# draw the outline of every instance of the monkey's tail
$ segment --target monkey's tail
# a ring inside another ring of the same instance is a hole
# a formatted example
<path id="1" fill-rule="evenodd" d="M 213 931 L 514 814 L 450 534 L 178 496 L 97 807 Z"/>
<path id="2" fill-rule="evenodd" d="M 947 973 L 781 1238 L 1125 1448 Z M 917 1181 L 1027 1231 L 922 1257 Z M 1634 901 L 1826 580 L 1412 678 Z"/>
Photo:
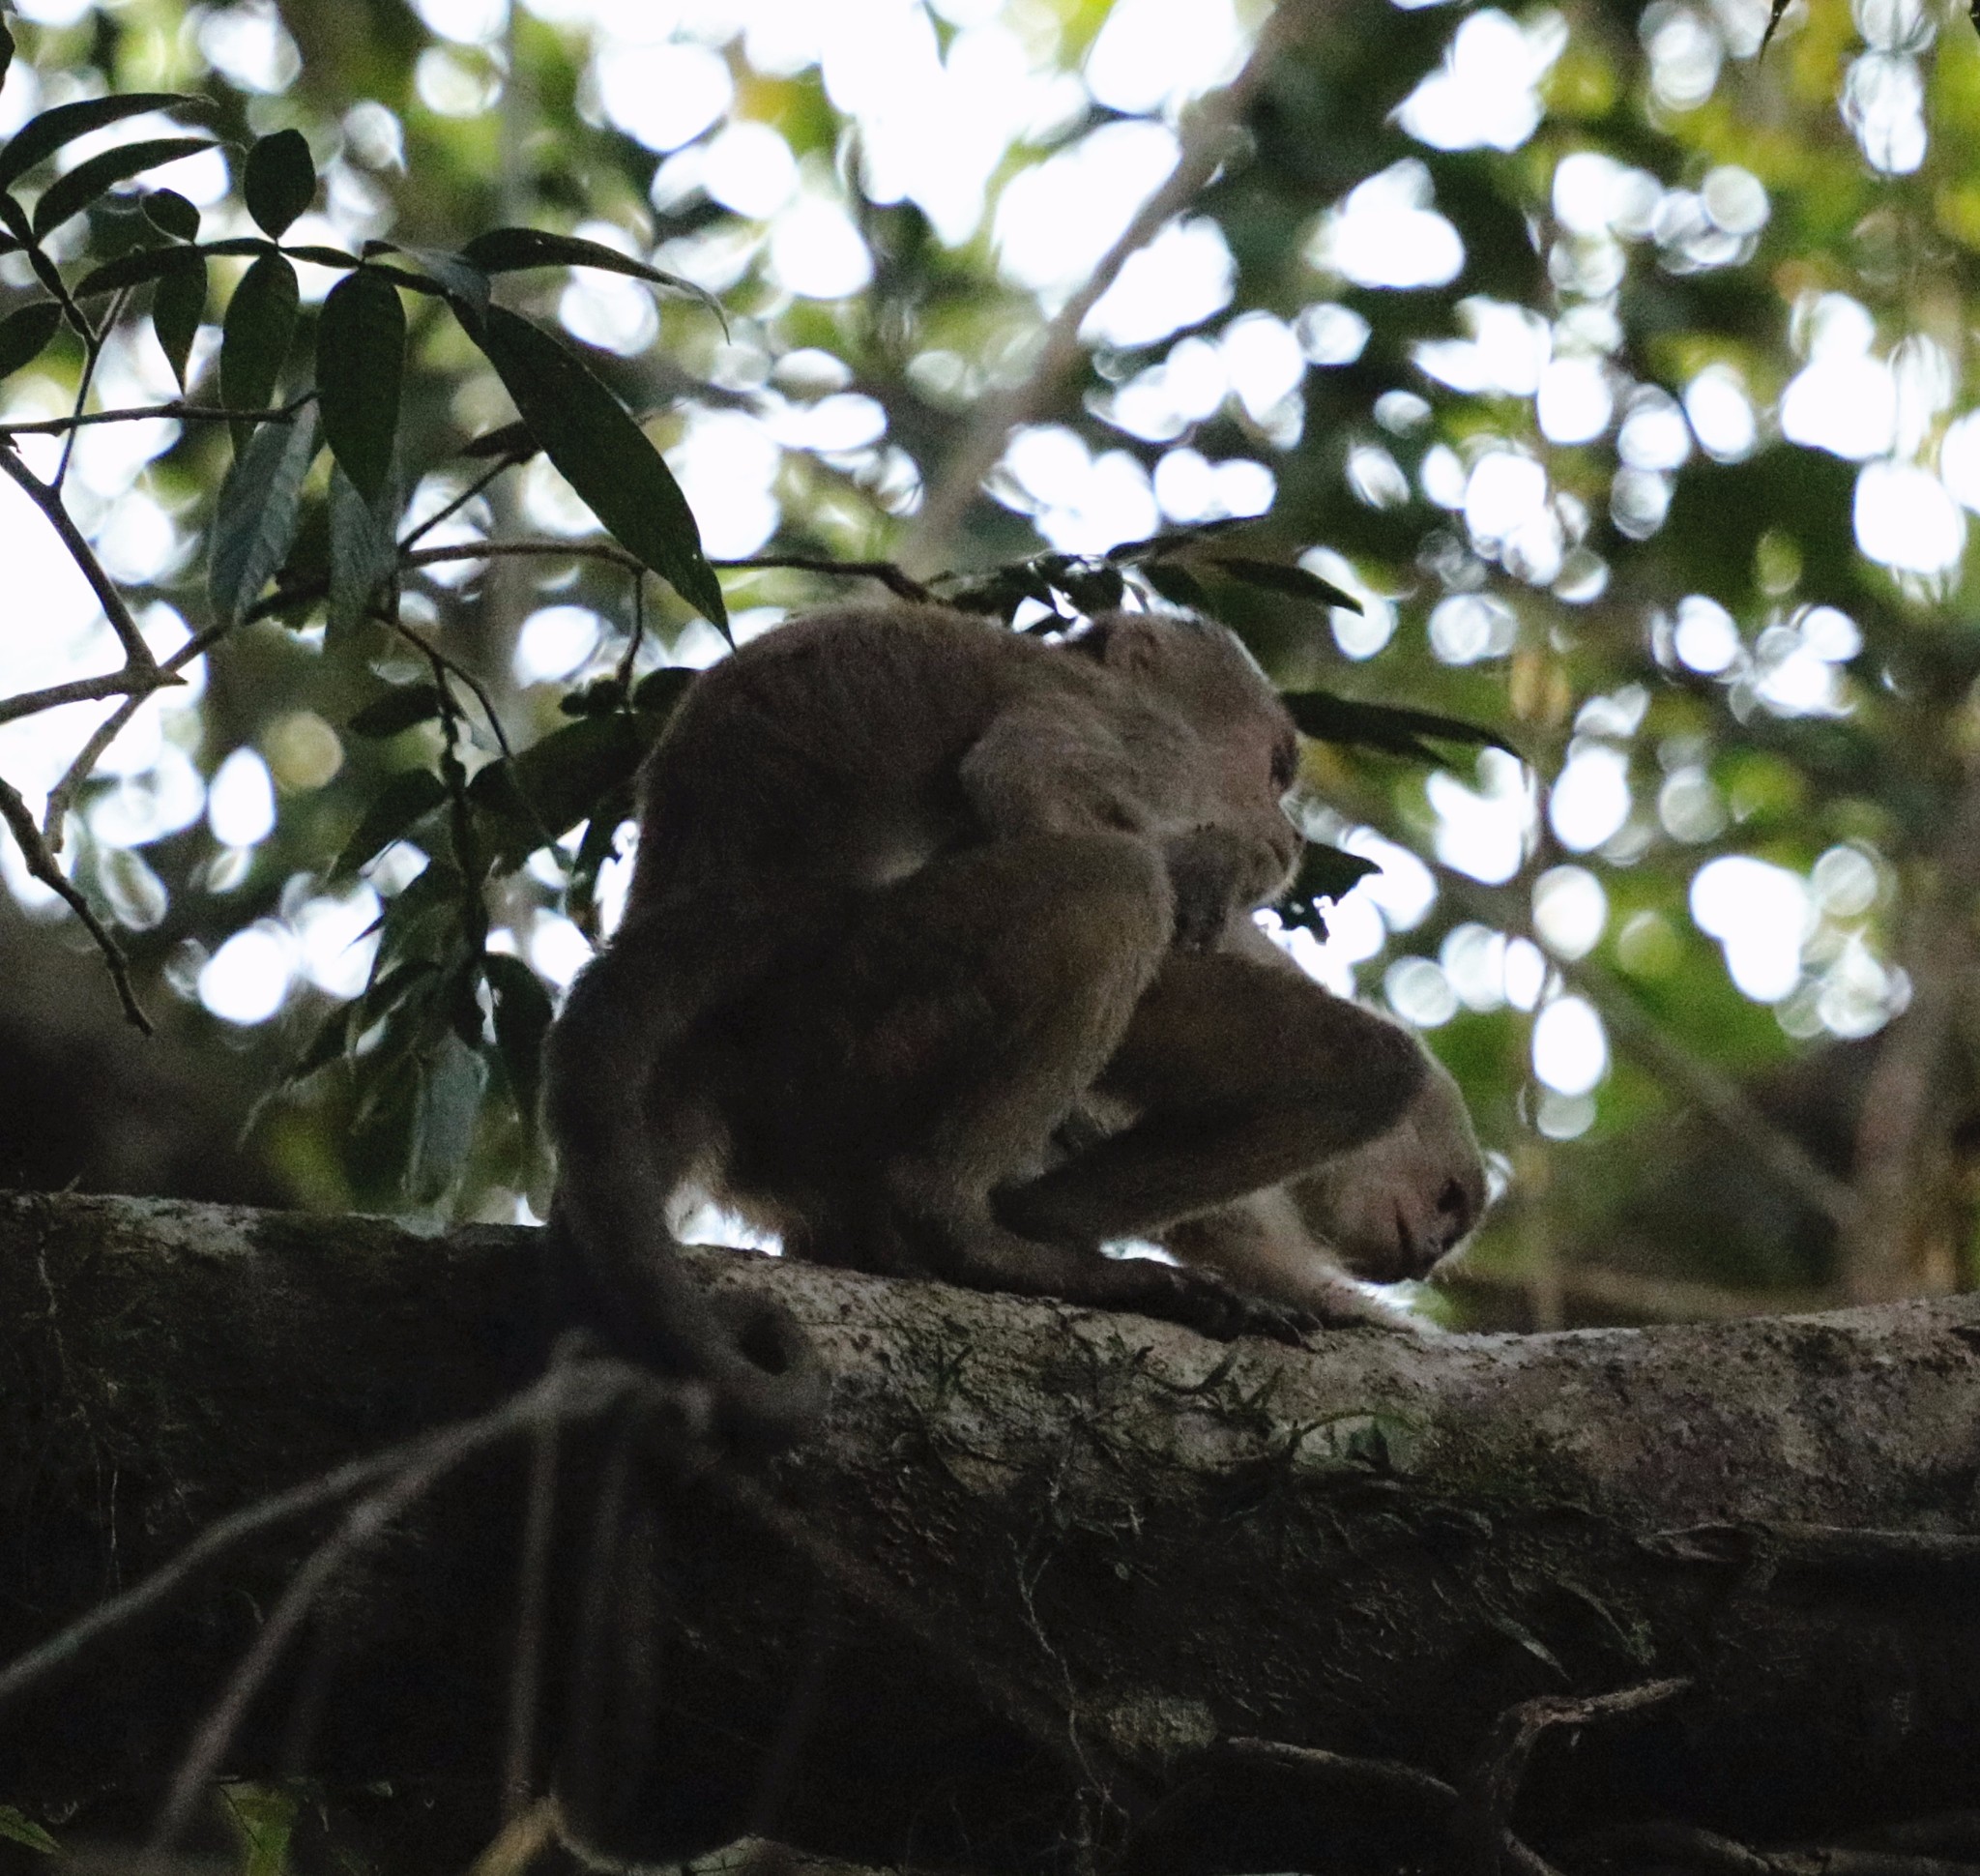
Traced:
<path id="1" fill-rule="evenodd" d="M 666 1218 L 677 1189 L 694 1171 L 703 1144 L 692 1115 L 678 1104 L 648 1099 L 684 1025 L 652 971 L 629 968 L 609 949 L 579 976 L 549 1041 L 546 1058 L 546 1117 L 560 1157 L 551 1246 L 566 1304 L 622 1353 L 659 1371 L 703 1380 L 713 1392 L 718 1431 L 742 1446 L 768 1453 L 808 1436 L 824 1411 L 825 1376 L 815 1352 L 788 1309 L 769 1298 L 710 1294 L 692 1279 Z"/>

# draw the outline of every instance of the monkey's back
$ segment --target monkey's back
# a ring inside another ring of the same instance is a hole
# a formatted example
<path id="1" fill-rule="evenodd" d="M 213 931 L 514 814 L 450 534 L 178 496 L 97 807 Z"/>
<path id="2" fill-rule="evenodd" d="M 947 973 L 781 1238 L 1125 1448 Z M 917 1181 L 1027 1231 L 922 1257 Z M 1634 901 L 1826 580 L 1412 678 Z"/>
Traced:
<path id="1" fill-rule="evenodd" d="M 936 607 L 861 605 L 811 614 L 753 641 L 695 680 L 642 772 L 641 839 L 626 914 L 632 921 L 701 922 L 801 929 L 974 836 L 969 807 L 957 778 L 961 760 L 1009 696 L 1062 687 L 1071 710 L 1098 693 L 1097 676 L 1083 660 L 970 616 Z"/>

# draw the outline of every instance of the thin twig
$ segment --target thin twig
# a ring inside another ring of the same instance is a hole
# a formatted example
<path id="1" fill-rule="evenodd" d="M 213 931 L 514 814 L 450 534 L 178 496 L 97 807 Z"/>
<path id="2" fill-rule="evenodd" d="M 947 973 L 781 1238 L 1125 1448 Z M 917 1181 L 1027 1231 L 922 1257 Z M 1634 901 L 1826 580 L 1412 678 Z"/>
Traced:
<path id="1" fill-rule="evenodd" d="M 595 1360 L 568 1365 L 481 1416 L 444 1426 L 363 1458 L 353 1460 L 216 1521 L 170 1560 L 131 1588 L 102 1602 L 0 1670 L 0 1711 L 102 1640 L 139 1623 L 171 1600 L 207 1568 L 259 1536 L 335 1506 L 427 1460 L 437 1450 L 476 1453 L 522 1427 L 533 1427 L 545 1418 L 581 1419 L 599 1412 L 635 1384 L 660 1385 L 625 1363 Z"/>
<path id="2" fill-rule="evenodd" d="M 511 1824 L 530 1810 L 534 1795 L 537 1722 L 540 1701 L 561 1425 L 547 1419 L 533 1429 L 526 1512 L 518 1580 L 516 1638 L 511 1663 L 504 1783 L 504 1819 Z M 553 1357 L 553 1370 L 562 1363 Z"/>
<path id="3" fill-rule="evenodd" d="M 11 445 L 0 443 L 0 470 L 19 486 L 53 528 L 97 597 L 124 649 L 130 667 L 153 676 L 160 667 L 119 591 L 103 571 L 89 542 L 67 511 L 56 488 L 34 476 Z"/>
<path id="4" fill-rule="evenodd" d="M 1245 66 L 1223 90 L 1200 102 L 1183 125 L 1178 163 L 1089 276 L 1045 327 L 1036 362 L 1021 384 L 985 397 L 959 444 L 945 458 L 909 533 L 901 557 L 911 566 L 931 567 L 942 562 L 964 516 L 1002 455 L 1011 431 L 1047 405 L 1083 356 L 1080 326 L 1127 262 L 1202 191 L 1224 160 L 1233 134 L 1277 56 L 1328 9 L 1326 0 L 1282 0 L 1262 27 Z"/>
<path id="5" fill-rule="evenodd" d="M 513 761 L 514 754 L 486 688 L 477 676 L 398 617 L 393 617 L 387 622 L 424 657 L 438 673 L 443 671 L 452 676 L 471 691 L 482 710 L 504 758 Z"/>
<path id="6" fill-rule="evenodd" d="M 0 815 L 15 837 L 30 874 L 60 896 L 77 918 L 102 952 L 127 1019 L 148 1037 L 154 1032 L 152 1023 L 136 998 L 126 954 L 112 933 L 102 923 L 80 890 L 62 871 L 19 792 L 0 778 Z M 5 1677 L 0 1675 L 0 1698 L 5 1694 Z"/>
<path id="7" fill-rule="evenodd" d="M 85 679 L 73 680 L 0 700 L 0 723 L 9 722 L 75 702 L 100 701 L 114 697 L 128 697 L 137 701 L 159 689 L 172 687 L 178 680 L 162 670 L 133 671 L 128 665 L 118 671 Z"/>
<path id="8" fill-rule="evenodd" d="M 193 635 L 160 663 L 161 681 L 126 692 L 124 702 L 99 725 L 48 794 L 42 829 L 52 852 L 61 851 L 63 825 L 75 794 L 97 763 L 153 691 L 178 682 L 177 673 L 230 631 L 234 622 L 227 618 Z"/>
<path id="9" fill-rule="evenodd" d="M 1586 1697 L 1543 1696 L 1516 1704 L 1500 1714 L 1491 1729 L 1477 1763 L 1464 1785 L 1452 1820 L 1452 1845 L 1461 1863 L 1480 1876 L 1498 1876 L 1511 1812 L 1534 1746 L 1543 1733 L 1558 1726 L 1588 1724 L 1635 1713 L 1668 1701 L 1691 1687 L 1689 1678 L 1671 1678 L 1643 1684 L 1604 1695 Z"/>
<path id="10" fill-rule="evenodd" d="M 938 596 L 891 560 L 841 561 L 824 557 L 790 554 L 771 554 L 730 559 L 712 559 L 709 565 L 720 571 L 785 570 L 808 572 L 833 576 L 873 578 L 900 598 L 915 603 L 940 603 Z"/>
<path id="11" fill-rule="evenodd" d="M 65 483 L 73 458 L 76 441 L 76 420 L 82 417 L 102 351 L 128 302 L 131 290 L 127 287 L 115 294 L 101 325 L 93 329 L 85 347 L 85 354 L 72 411 L 72 423 L 64 441 L 57 468 L 50 485 L 58 494 Z"/>
<path id="12" fill-rule="evenodd" d="M 25 435 L 63 434 L 84 427 L 114 423 L 162 419 L 194 422 L 293 423 L 296 406 L 239 410 L 222 407 L 195 405 L 181 399 L 154 405 L 119 408 L 48 419 L 0 423 L 0 441 Z"/>
<path id="13" fill-rule="evenodd" d="M 483 492 L 505 472 L 527 458 L 507 454 L 458 495 L 404 536 L 396 542 L 398 553 L 403 554 L 413 548 L 422 538 L 450 519 L 469 503 Z"/>

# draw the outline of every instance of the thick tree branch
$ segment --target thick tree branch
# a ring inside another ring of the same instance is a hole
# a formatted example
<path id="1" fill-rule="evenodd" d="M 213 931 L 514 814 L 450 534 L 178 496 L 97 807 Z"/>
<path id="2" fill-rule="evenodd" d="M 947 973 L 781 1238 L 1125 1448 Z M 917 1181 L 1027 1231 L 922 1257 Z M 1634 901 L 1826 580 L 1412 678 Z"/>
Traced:
<path id="1" fill-rule="evenodd" d="M 819 1438 L 761 1480 L 718 1471 L 661 1495 L 659 1541 L 603 1605 L 632 1627 L 608 1662 L 657 1651 L 655 1806 L 694 1802 L 740 1832 L 772 1762 L 788 1784 L 776 1833 L 836 1855 L 1011 1868 L 1043 1855 L 1085 1815 L 1152 1869 L 1198 1869 L 1205 1841 L 1254 1868 L 1309 1868 L 1343 1817 L 1419 1848 L 1468 1790 L 1467 1842 L 1511 1868 L 1572 1867 L 1570 1825 L 1645 1816 L 1762 1848 L 1980 1805 L 1980 1556 L 1971 1485 L 1980 1461 L 1980 1300 L 1697 1327 L 1441 1340 L 1337 1332 L 1305 1352 L 1248 1342 L 1223 1347 L 1146 1320 L 701 1251 L 696 1273 L 720 1289 L 773 1287 L 816 1337 L 835 1382 Z M 161 1788 L 229 1676 L 276 1670 L 219 1762 L 248 1772 L 277 1763 L 293 1690 L 266 1627 L 314 1557 L 310 1618 L 335 1667 L 309 1769 L 334 1781 L 386 1777 L 451 1797 L 459 1867 L 495 1833 L 513 1766 L 516 1606 L 532 1487 L 528 1438 L 501 1438 L 382 1538 L 333 1539 L 323 1522 L 398 1488 L 411 1507 L 430 1447 L 337 1475 L 358 1456 L 503 1409 L 533 1370 L 537 1234 L 489 1228 L 423 1241 L 385 1224 L 136 1201 L 0 1197 L 0 1527 L 27 1539 L 0 1547 L 0 1664 L 176 1556 L 214 1521 L 316 1478 L 259 1533 L 0 1712 L 10 1803 Z M 550 1758 L 583 1579 L 560 1540 L 540 1640 Z M 565 1433 L 556 1502 L 581 1525 L 598 1499 L 581 1427 Z M 633 1848 L 655 1814 L 635 1803 L 621 1819 Z M 789 1727 L 798 1687 L 812 1687 L 816 1719 Z M 665 1585 L 642 1617 L 639 1569 Z"/>

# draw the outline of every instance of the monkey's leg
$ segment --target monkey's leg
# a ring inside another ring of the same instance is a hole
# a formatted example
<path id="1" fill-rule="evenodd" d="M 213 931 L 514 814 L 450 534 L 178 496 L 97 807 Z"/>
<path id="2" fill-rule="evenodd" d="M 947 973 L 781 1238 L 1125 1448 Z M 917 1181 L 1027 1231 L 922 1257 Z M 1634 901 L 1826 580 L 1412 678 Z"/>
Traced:
<path id="1" fill-rule="evenodd" d="M 1167 956 L 1175 912 L 1161 858 L 1132 836 L 1082 834 L 1006 839 L 942 860 L 873 898 L 825 956 L 792 967 L 744 1013 L 735 1033 L 731 1176 L 737 1187 L 805 1216 L 812 1255 L 855 1267 L 919 1270 L 949 1281 L 1160 1315 L 1215 1333 L 1286 1332 L 1284 1313 L 1238 1299 L 1220 1282 L 1148 1260 L 1107 1260 L 1086 1244 L 1030 1242 L 992 1217 L 990 1191 L 1036 1171 L 1055 1129 L 1118 1050 L 1144 992 Z"/>
<path id="2" fill-rule="evenodd" d="M 1135 1125 L 1036 1180 L 999 1196 L 1001 1221 L 1025 1236 L 1076 1244 L 1153 1232 L 1292 1179 L 1389 1129 L 1409 1104 L 1428 1071 L 1422 1055 L 1407 1033 L 1290 973 L 1225 953 L 1172 954 L 1137 1008 L 1120 1049 L 1095 1083 L 1101 1094 L 1125 1099 L 1143 1116 Z"/>

